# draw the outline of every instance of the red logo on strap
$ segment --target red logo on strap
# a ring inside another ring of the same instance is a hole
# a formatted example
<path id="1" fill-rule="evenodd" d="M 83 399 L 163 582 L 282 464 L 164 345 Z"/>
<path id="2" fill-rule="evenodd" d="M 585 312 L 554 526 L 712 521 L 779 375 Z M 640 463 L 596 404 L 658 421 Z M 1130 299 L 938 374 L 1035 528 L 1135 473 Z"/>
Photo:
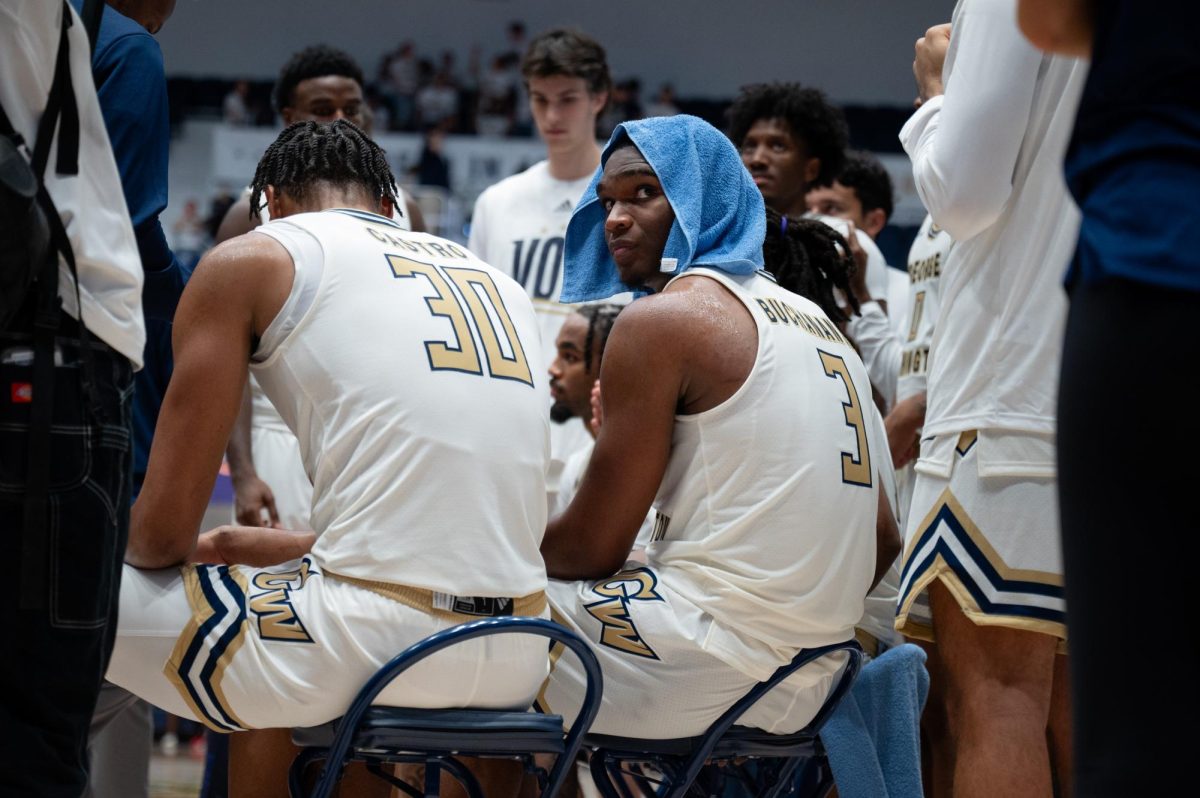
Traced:
<path id="1" fill-rule="evenodd" d="M 15 382 L 11 384 L 11 403 L 17 404 L 32 403 L 32 384 L 28 382 Z"/>

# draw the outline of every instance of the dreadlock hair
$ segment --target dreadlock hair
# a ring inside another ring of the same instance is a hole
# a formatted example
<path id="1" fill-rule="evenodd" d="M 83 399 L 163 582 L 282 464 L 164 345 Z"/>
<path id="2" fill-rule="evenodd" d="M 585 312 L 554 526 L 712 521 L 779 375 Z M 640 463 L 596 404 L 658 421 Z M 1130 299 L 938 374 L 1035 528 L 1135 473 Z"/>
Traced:
<path id="1" fill-rule="evenodd" d="M 596 363 L 602 362 L 603 353 L 609 335 L 617 317 L 624 307 L 614 303 L 597 303 L 584 305 L 577 308 L 576 312 L 588 321 L 588 329 L 584 347 L 584 362 L 585 370 L 591 372 L 593 344 L 596 344 Z"/>
<path id="2" fill-rule="evenodd" d="M 276 112 L 290 106 L 293 101 L 293 93 L 297 85 L 304 80 L 332 75 L 349 78 L 361 86 L 365 84 L 362 70 L 356 61 L 344 51 L 325 45 L 313 45 L 294 54 L 283 67 L 274 89 L 273 98 Z"/>
<path id="3" fill-rule="evenodd" d="M 367 196 L 378 199 L 387 196 L 394 203 L 398 202 L 396 184 L 383 150 L 356 126 L 344 119 L 326 125 L 311 121 L 298 122 L 286 128 L 268 148 L 259 163 L 251 187 L 250 207 L 252 218 L 261 206 L 262 194 L 268 185 L 303 203 L 317 183 L 346 188 L 360 188 Z"/>
<path id="4" fill-rule="evenodd" d="M 746 85 L 727 112 L 730 138 L 739 149 L 749 130 L 757 121 L 767 119 L 780 119 L 787 125 L 793 137 L 804 144 L 807 154 L 820 160 L 820 170 L 812 186 L 826 186 L 831 184 L 842 168 L 848 139 L 848 128 L 842 110 L 828 102 L 824 93 L 817 89 L 804 87 L 797 82 Z"/>
<path id="5" fill-rule="evenodd" d="M 765 269 L 773 275 L 780 286 L 815 302 L 834 323 L 847 322 L 850 314 L 838 304 L 833 291 L 834 287 L 841 290 L 853 313 L 858 314 L 859 306 L 850 288 L 850 279 L 856 267 L 845 239 L 833 228 L 819 220 L 787 218 L 784 226 L 784 217 L 771 208 L 767 208 L 767 231 L 763 246 Z"/>

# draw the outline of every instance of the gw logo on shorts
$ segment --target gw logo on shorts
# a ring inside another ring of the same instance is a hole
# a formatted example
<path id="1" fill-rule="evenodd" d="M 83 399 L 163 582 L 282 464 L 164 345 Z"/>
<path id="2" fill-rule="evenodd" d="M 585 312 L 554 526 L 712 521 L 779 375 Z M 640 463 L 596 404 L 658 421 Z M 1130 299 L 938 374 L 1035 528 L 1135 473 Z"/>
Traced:
<path id="1" fill-rule="evenodd" d="M 612 577 L 595 583 L 591 588 L 593 592 L 603 597 L 600 601 L 585 605 L 585 609 L 602 624 L 601 644 L 635 656 L 659 659 L 656 653 L 641 638 L 629 613 L 629 601 L 664 601 L 654 589 L 658 580 L 650 569 L 639 568 L 620 572 Z"/>
<path id="2" fill-rule="evenodd" d="M 313 641 L 292 606 L 290 592 L 302 588 L 310 576 L 311 561 L 305 557 L 298 570 L 277 573 L 261 572 L 254 577 L 252 585 L 254 591 L 249 596 L 248 606 L 256 619 L 260 639 L 293 642 L 313 643 Z M 318 575 L 320 571 L 312 571 Z"/>

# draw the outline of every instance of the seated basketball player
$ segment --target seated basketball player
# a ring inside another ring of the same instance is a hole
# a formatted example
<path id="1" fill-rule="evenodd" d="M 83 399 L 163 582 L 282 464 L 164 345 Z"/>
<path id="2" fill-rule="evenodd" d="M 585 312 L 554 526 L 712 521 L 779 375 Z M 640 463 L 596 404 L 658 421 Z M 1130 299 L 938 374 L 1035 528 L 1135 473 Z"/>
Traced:
<path id="1" fill-rule="evenodd" d="M 544 376 L 530 371 L 541 357 L 532 304 L 518 284 L 449 241 L 403 230 L 390 219 L 396 188 L 382 151 L 349 122 L 306 122 L 288 127 L 268 150 L 254 180 L 255 204 L 263 193 L 273 221 L 216 248 L 199 263 L 174 322 L 175 370 L 163 407 L 143 491 L 135 504 L 120 598 L 120 623 L 108 678 L 158 706 L 220 730 L 321 724 L 340 715 L 369 675 L 401 649 L 441 629 L 482 616 L 544 614 L 546 576 L 538 548 L 546 520 L 544 477 L 548 430 L 543 408 Z M 313 534 L 233 527 L 196 536 L 243 390 L 247 364 L 300 442 L 305 469 L 313 483 Z M 527 708 L 547 673 L 546 643 L 515 634 L 465 644 L 420 665 L 384 692 L 381 704 Z"/>
<path id="2" fill-rule="evenodd" d="M 574 500 L 548 527 L 541 548 L 552 580 L 549 593 L 553 615 L 592 643 L 605 673 L 605 699 L 592 731 L 664 739 L 698 734 L 747 691 L 803 649 L 850 639 L 863 612 L 865 595 L 899 550 L 898 536 L 880 488 L 877 463 L 889 455 L 881 427 L 863 413 L 871 398 L 866 372 L 856 353 L 817 304 L 781 288 L 763 272 L 764 202 L 728 138 L 700 119 L 678 115 L 621 124 L 603 152 L 602 165 L 568 226 L 564 302 L 597 299 L 631 288 L 650 293 L 625 308 L 610 333 L 601 368 L 603 425 Z M 808 722 L 824 700 L 843 659 L 835 654 L 806 668 L 744 718 L 745 723 L 781 733 Z M 545 709 L 570 716 L 577 711 L 585 684 L 578 666 L 560 657 L 539 700 Z M 658 511 L 645 566 L 621 570 L 650 505 Z"/>

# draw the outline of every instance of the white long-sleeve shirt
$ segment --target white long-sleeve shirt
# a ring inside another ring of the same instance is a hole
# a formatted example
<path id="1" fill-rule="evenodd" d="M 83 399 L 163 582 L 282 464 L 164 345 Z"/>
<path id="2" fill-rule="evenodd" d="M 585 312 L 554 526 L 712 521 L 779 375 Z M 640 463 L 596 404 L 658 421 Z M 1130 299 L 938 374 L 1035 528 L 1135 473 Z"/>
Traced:
<path id="1" fill-rule="evenodd" d="M 79 115 L 80 135 L 77 175 L 57 175 L 57 132 L 43 181 L 65 227 L 76 260 L 85 324 L 93 334 L 130 360 L 135 368 L 141 368 L 145 335 L 141 303 L 143 272 L 118 173 L 94 87 L 87 36 L 79 16 L 69 9 L 74 21 L 68 32 L 70 71 Z M 32 149 L 53 80 L 64 8 L 60 3 L 0 0 L 0 101 L 14 127 Z M 79 315 L 72 278 L 65 261 L 60 258 L 59 291 L 65 313 L 78 319 Z"/>
<path id="2" fill-rule="evenodd" d="M 912 160 L 917 191 L 935 222 L 956 240 L 942 274 L 941 304 L 931 347 L 925 436 L 935 436 L 979 428 L 1047 434 L 1054 433 L 1058 367 L 1066 305 L 1060 279 L 1077 237 L 1079 214 L 1069 196 L 1062 175 L 1062 162 L 1087 70 L 1082 61 L 1042 55 L 1023 38 L 1016 25 L 1015 0 L 960 0 L 952 21 L 951 47 L 945 67 L 945 94 L 925 102 L 902 128 L 900 140 Z"/>

